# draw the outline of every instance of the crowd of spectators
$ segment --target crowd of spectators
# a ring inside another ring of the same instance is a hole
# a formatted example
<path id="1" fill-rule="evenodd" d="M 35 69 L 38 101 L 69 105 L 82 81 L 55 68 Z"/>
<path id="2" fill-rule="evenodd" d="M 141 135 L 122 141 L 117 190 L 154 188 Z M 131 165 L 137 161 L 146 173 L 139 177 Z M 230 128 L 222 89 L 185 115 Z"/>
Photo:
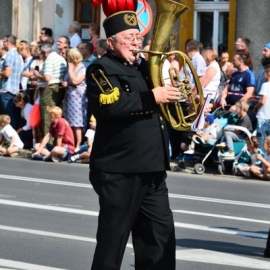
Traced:
<path id="1" fill-rule="evenodd" d="M 54 161 L 68 160 L 74 162 L 89 160 L 91 141 L 93 141 L 93 132 L 95 128 L 92 120 L 85 140 L 84 134 L 89 126 L 89 121 L 91 114 L 87 104 L 85 76 L 87 67 L 106 52 L 107 46 L 106 40 L 99 38 L 99 26 L 94 23 L 90 24 L 89 29 L 90 41 L 82 41 L 80 34 L 80 23 L 73 21 L 68 28 L 69 36 L 61 35 L 57 40 L 53 40 L 53 33 L 51 29 L 46 27 L 42 28 L 37 41 L 18 40 L 14 35 L 6 35 L 0 42 L 0 118 L 1 122 L 0 133 L 1 144 L 0 153 L 5 156 L 16 156 L 23 149 L 32 149 L 33 153 L 32 158 L 37 160 Z M 82 159 L 78 156 L 82 155 Z"/>
<path id="2" fill-rule="evenodd" d="M 94 133 L 87 131 L 91 114 L 86 94 L 86 68 L 98 58 L 107 52 L 107 43 L 105 39 L 100 39 L 98 25 L 94 23 L 89 24 L 89 31 L 90 41 L 82 41 L 80 34 L 80 23 L 72 22 L 68 28 L 69 36 L 61 35 L 54 41 L 52 29 L 46 27 L 42 27 L 38 40 L 34 41 L 17 40 L 14 35 L 7 35 L 0 42 L 0 106 L 2 139 L 0 152 L 5 155 L 15 155 L 23 148 L 34 149 L 33 158 L 48 161 L 67 160 L 71 162 L 81 161 L 81 154 L 85 162 L 89 160 Z M 256 119 L 256 126 L 253 126 L 251 131 L 257 130 L 257 137 L 260 149 L 264 149 L 264 139 L 270 135 L 270 96 L 269 92 L 270 70 L 270 43 L 265 44 L 262 53 L 262 65 L 257 78 L 252 70 L 253 60 L 249 52 L 250 39 L 241 37 L 236 39 L 234 55 L 230 57 L 225 45 L 221 44 L 217 51 L 211 47 L 203 48 L 203 44 L 196 40 L 190 39 L 186 41 L 184 51 L 191 60 L 203 89 L 204 97 L 210 94 L 213 107 L 220 105 L 224 108 L 230 105 L 229 111 L 237 111 L 236 105 L 240 102 L 243 106 L 255 101 L 255 106 L 251 106 Z M 172 159 L 176 158 L 182 151 L 186 151 L 190 142 L 186 141 L 185 134 L 170 129 L 170 153 Z M 166 64 L 182 77 L 188 75 L 192 90 L 197 90 L 189 67 L 186 75 L 175 53 L 168 57 Z M 234 155 L 229 142 L 227 155 Z M 90 130 L 94 131 L 95 125 L 90 120 Z M 13 129 L 11 135 L 2 131 Z M 193 151 L 194 146 L 191 142 L 189 151 Z M 150 42 L 143 48 L 149 50 Z M 16 140 L 11 136 L 16 130 Z M 140 55 L 147 60 L 149 55 Z M 176 50 L 172 46 L 169 50 Z M 20 141 L 17 146 L 18 137 Z M 5 144 L 6 139 L 9 143 Z M 62 127 L 57 129 L 58 125 Z"/>

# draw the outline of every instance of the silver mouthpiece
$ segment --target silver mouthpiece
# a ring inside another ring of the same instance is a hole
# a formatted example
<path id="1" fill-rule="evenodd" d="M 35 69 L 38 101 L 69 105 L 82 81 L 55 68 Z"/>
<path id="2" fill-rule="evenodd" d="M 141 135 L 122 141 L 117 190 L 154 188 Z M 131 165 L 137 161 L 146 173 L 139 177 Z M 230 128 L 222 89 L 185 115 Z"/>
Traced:
<path id="1" fill-rule="evenodd" d="M 143 51 L 138 48 L 134 48 L 133 51 L 133 53 L 141 53 L 139 52 Z"/>

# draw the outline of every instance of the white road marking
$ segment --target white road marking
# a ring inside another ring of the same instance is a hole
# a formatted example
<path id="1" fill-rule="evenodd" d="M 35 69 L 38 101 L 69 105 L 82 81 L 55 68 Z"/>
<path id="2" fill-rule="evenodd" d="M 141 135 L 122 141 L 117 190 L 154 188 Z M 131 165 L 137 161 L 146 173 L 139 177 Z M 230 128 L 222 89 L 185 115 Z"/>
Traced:
<path id="1" fill-rule="evenodd" d="M 60 185 L 78 187 L 88 188 L 92 188 L 89 181 L 89 184 L 78 183 L 61 181 L 57 180 L 53 180 L 37 178 L 25 177 L 9 175 L 4 175 L 0 174 L 0 180 L 1 178 L 5 179 L 21 181 L 34 182 L 48 184 Z"/>
<path id="2" fill-rule="evenodd" d="M 91 216 L 98 216 L 99 212 L 95 211 L 84 210 L 62 207 L 60 207 L 45 205 L 38 204 L 28 203 L 17 201 L 6 200 L 0 199 L 0 204 L 13 206 L 20 207 L 30 208 L 43 210 L 60 212 Z M 266 239 L 267 238 L 267 234 L 260 233 L 256 233 L 238 230 L 224 229 L 222 229 L 213 227 L 198 225 L 183 223 L 174 222 L 175 226 L 175 227 L 191 229 L 206 231 L 218 233 L 245 236 L 257 238 Z"/>
<path id="3" fill-rule="evenodd" d="M 187 250 L 176 250 L 176 260 L 199 262 L 210 264 L 214 264 L 235 266 L 248 268 L 259 269 L 270 269 L 270 263 L 266 261 L 253 259 L 242 256 L 232 255 L 228 253 L 224 253 L 207 250 L 197 249 Z M 89 242 L 96 243 L 96 239 L 71 235 L 34 230 L 5 226 L 0 226 L 0 230 L 13 231 L 11 232 L 25 233 L 43 236 L 59 238 L 70 240 Z M 8 261 L 0 259 L 0 265 L 8 267 L 16 267 L 22 270 L 37 270 L 35 269 L 44 270 L 61 270 L 56 268 L 50 268 L 46 267 L 42 268 L 42 266 L 38 267 L 34 265 L 30 265 L 18 262 Z M 129 248 L 133 248 L 132 244 L 128 243 L 126 247 Z M 2 264 L 2 261 L 6 262 L 6 264 Z"/>
<path id="4" fill-rule="evenodd" d="M 253 219 L 244 218 L 231 216 L 221 215 L 213 214 L 198 212 L 182 210 L 172 210 L 173 213 L 178 213 L 192 215 L 202 216 L 218 218 L 223 219 L 237 220 L 242 221 L 257 223 L 266 224 L 270 224 L 270 221 L 263 220 Z"/>
<path id="5" fill-rule="evenodd" d="M 177 250 L 176 252 L 176 256 L 177 260 L 197 262 L 200 262 L 208 264 L 227 265 L 237 267 L 256 269 L 262 269 L 269 270 L 270 268 L 270 262 L 262 260 L 247 258 L 249 257 L 233 255 L 228 253 L 224 253 L 206 250 L 200 249 L 188 249 L 186 250 Z"/>
<path id="6" fill-rule="evenodd" d="M 96 243 L 96 239 L 92 238 L 78 236 L 65 234 L 49 232 L 45 231 L 36 230 L 20 228 L 16 227 L 4 226 L 0 225 L 0 230 L 10 231 L 14 232 L 30 234 L 44 236 L 50 237 L 59 238 L 70 240 L 80 241 Z M 132 244 L 127 244 L 128 249 L 129 248 L 133 248 Z"/>
<path id="7" fill-rule="evenodd" d="M 22 262 L 14 261 L 10 260 L 0 259 L 0 266 L 3 267 L 10 267 L 8 268 L 0 268 L 0 270 L 3 269 L 9 269 L 11 270 L 11 268 L 14 270 L 50 270 L 68 270 L 66 269 L 58 268 L 42 266 L 42 265 L 31 264 Z M 18 269 L 15 269 L 16 268 Z"/>
<path id="8" fill-rule="evenodd" d="M 186 195 L 169 193 L 169 197 L 171 198 L 182 199 L 198 201 L 202 201 L 206 202 L 215 203 L 227 204 L 231 205 L 246 206 L 260 208 L 270 209 L 270 205 L 268 204 L 264 204 L 248 202 L 240 201 L 228 200 L 215 198 L 203 197 Z M 33 178 L 16 176 L 8 175 L 4 175 L 0 174 L 0 178 L 12 180 L 34 182 L 48 184 L 61 185 L 74 187 L 85 188 L 94 188 L 89 184 L 77 183 L 54 180 L 45 179 Z"/>
<path id="9" fill-rule="evenodd" d="M 84 210 L 76 209 L 72 208 L 62 207 L 47 205 L 38 204 L 15 201 L 0 199 L 0 204 L 13 206 L 20 207 L 30 208 L 37 209 L 53 211 L 69 213 L 76 214 L 94 216 L 98 216 L 98 212 L 94 211 Z"/>
<path id="10" fill-rule="evenodd" d="M 25 202 L 8 200 L 0 199 L 0 204 L 13 206 L 20 207 L 30 208 L 44 210 L 62 212 L 76 214 L 92 216 L 98 216 L 99 212 L 95 211 L 83 210 L 73 208 L 56 206 L 52 205 L 46 205 L 31 203 L 27 203 Z M 227 219 L 238 220 L 249 222 L 259 223 L 264 224 L 270 224 L 270 221 L 254 219 L 250 219 L 238 217 L 228 216 L 218 215 L 206 213 L 196 212 L 181 210 L 173 210 L 174 213 L 181 213 L 193 215 L 207 216 L 211 217 Z"/>
<path id="11" fill-rule="evenodd" d="M 269 209 L 270 207 L 270 205 L 266 204 L 254 203 L 241 201 L 237 201 L 221 199 L 216 198 L 202 197 L 186 195 L 176 194 L 171 194 L 170 192 L 169 196 L 172 198 L 184 199 L 189 200 L 202 201 L 214 203 L 218 203 L 243 206 L 255 207 L 260 208 L 264 208 Z"/>
<path id="12" fill-rule="evenodd" d="M 67 213 L 77 214 L 91 216 L 98 216 L 99 213 L 96 211 L 81 210 L 77 209 L 61 207 L 49 206 L 37 204 L 27 203 L 15 201 L 1 200 L 0 199 L 0 204 L 22 207 L 52 211 Z M 175 222 L 175 227 L 182 228 L 198 230 L 206 231 L 210 232 L 227 234 L 243 236 L 256 238 L 265 239 L 267 238 L 267 234 L 250 232 L 238 230 L 224 229 L 206 226 Z"/>
<path id="13" fill-rule="evenodd" d="M 175 227 L 189 229 L 205 231 L 216 233 L 218 233 L 234 235 L 249 237 L 263 239 L 267 239 L 268 235 L 268 234 L 261 233 L 257 233 L 245 231 L 229 229 L 226 229 L 214 227 L 199 225 L 184 223 L 180 223 L 176 222 L 174 223 Z"/>
<path id="14" fill-rule="evenodd" d="M 270 269 L 270 263 L 266 261 L 252 259 L 242 256 L 231 255 L 231 254 L 212 251 L 193 249 L 195 250 L 177 250 L 176 255 L 178 260 L 193 261 L 211 264 L 228 265 L 238 267 L 258 269 Z M 0 200 L 0 204 L 10 205 L 20 207 L 34 208 L 43 210 L 85 215 L 92 216 L 98 216 L 98 212 L 92 211 L 46 205 L 28 203 L 6 200 Z M 223 229 L 205 226 L 175 222 L 175 226 L 179 228 L 183 228 L 235 235 L 245 236 L 266 239 L 268 234 L 248 232 L 237 230 Z M 226 200 L 213 198 L 201 197 L 177 194 L 168 194 L 172 198 L 218 203 L 270 209 L 270 205 L 238 201 Z M 34 230 L 19 228 L 4 226 L 0 226 L 0 230 L 11 231 L 21 233 L 25 233 L 44 236 L 61 238 L 71 240 L 83 241 L 95 243 L 97 239 L 70 235 Z M 89 184 L 76 183 L 53 180 L 34 178 L 16 176 L 4 175 L 0 174 L 0 178 L 21 181 L 25 181 L 48 184 L 60 185 L 83 188 L 91 188 L 93 187 Z M 10 267 L 15 268 L 18 270 L 64 270 L 61 269 L 30 264 L 19 262 L 4 260 L 0 259 L 0 267 Z M 186 214 L 207 216 L 211 217 L 238 220 L 249 222 L 253 222 L 266 224 L 270 224 L 270 221 L 257 220 L 228 216 L 217 215 L 211 214 L 180 210 L 176 210 L 173 212 Z M 132 244 L 127 244 L 127 248 L 132 248 Z"/>

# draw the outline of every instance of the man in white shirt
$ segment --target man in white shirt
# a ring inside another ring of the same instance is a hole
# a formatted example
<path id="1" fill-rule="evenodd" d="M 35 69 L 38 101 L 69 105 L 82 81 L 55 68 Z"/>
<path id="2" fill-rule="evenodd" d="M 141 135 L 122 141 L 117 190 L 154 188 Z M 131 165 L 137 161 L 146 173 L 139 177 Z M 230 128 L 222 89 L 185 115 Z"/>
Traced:
<path id="1" fill-rule="evenodd" d="M 26 91 L 27 89 L 28 78 L 26 75 L 26 73 L 28 73 L 31 64 L 33 60 L 33 56 L 31 54 L 31 44 L 29 43 L 25 43 L 24 45 L 23 43 L 23 48 L 20 52 L 20 53 L 24 60 L 23 69 L 21 76 L 21 86 L 23 91 Z"/>
<path id="2" fill-rule="evenodd" d="M 40 89 L 40 99 L 41 121 L 41 126 L 43 135 L 47 134 L 49 130 L 50 122 L 47 116 L 47 106 L 57 106 L 61 107 L 64 98 L 65 92 L 61 86 L 61 82 L 65 75 L 67 71 L 67 63 L 65 59 L 53 50 L 52 46 L 49 44 L 44 44 L 41 48 L 42 53 L 44 54 L 45 60 L 42 72 L 34 70 L 34 75 L 38 80 L 42 82 Z"/>
<path id="3" fill-rule="evenodd" d="M 81 28 L 80 24 L 76 21 L 73 21 L 69 27 L 68 32 L 69 30 L 70 37 L 69 35 L 70 43 L 70 47 L 72 48 L 76 48 L 78 44 L 80 44 L 82 42 L 81 38 L 78 33 L 79 33 L 79 32 Z"/>
<path id="4" fill-rule="evenodd" d="M 196 40 L 192 39 L 190 39 L 186 41 L 185 46 L 185 51 L 187 55 L 190 59 L 201 82 L 202 85 L 203 83 L 203 76 L 205 75 L 206 65 L 205 59 L 203 57 L 200 53 L 200 49 L 201 43 Z M 192 89 L 194 88 L 195 84 L 193 76 L 189 67 L 187 65 L 187 75 L 189 79 Z M 183 68 L 182 68 L 180 72 L 180 78 L 184 78 L 185 76 Z"/>

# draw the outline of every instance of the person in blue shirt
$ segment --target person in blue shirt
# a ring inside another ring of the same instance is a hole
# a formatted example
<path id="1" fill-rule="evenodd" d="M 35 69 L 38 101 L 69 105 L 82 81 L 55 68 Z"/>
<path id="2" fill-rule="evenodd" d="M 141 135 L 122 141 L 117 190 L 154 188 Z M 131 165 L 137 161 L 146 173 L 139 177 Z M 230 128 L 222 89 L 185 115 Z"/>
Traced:
<path id="1" fill-rule="evenodd" d="M 236 52 L 233 58 L 233 65 L 238 70 L 234 72 L 228 84 L 224 89 L 221 96 L 221 101 L 220 103 L 223 109 L 225 105 L 232 105 L 229 111 L 236 111 L 235 104 L 238 101 L 244 101 L 248 102 L 249 98 L 251 98 L 254 92 L 255 86 L 255 76 L 253 72 L 249 69 L 248 64 L 248 57 L 242 52 Z"/>
<path id="2" fill-rule="evenodd" d="M 83 57 L 82 63 L 84 64 L 85 68 L 86 68 L 96 60 L 98 58 L 93 54 L 94 50 L 94 47 L 92 43 L 87 42 L 83 42 L 78 45 L 78 49 L 79 49 Z"/>
<path id="3" fill-rule="evenodd" d="M 4 47 L 7 52 L 3 64 L 3 68 L 0 72 L 0 76 L 2 79 L 2 88 L 0 91 L 0 102 L 2 107 L 3 113 L 9 115 L 11 121 L 10 123 L 12 127 L 16 129 L 19 121 L 20 110 L 15 107 L 13 100 L 14 96 L 19 92 L 20 79 L 22 70 L 21 61 L 19 54 L 16 47 L 17 38 L 12 35 L 5 36 L 3 41 Z"/>

